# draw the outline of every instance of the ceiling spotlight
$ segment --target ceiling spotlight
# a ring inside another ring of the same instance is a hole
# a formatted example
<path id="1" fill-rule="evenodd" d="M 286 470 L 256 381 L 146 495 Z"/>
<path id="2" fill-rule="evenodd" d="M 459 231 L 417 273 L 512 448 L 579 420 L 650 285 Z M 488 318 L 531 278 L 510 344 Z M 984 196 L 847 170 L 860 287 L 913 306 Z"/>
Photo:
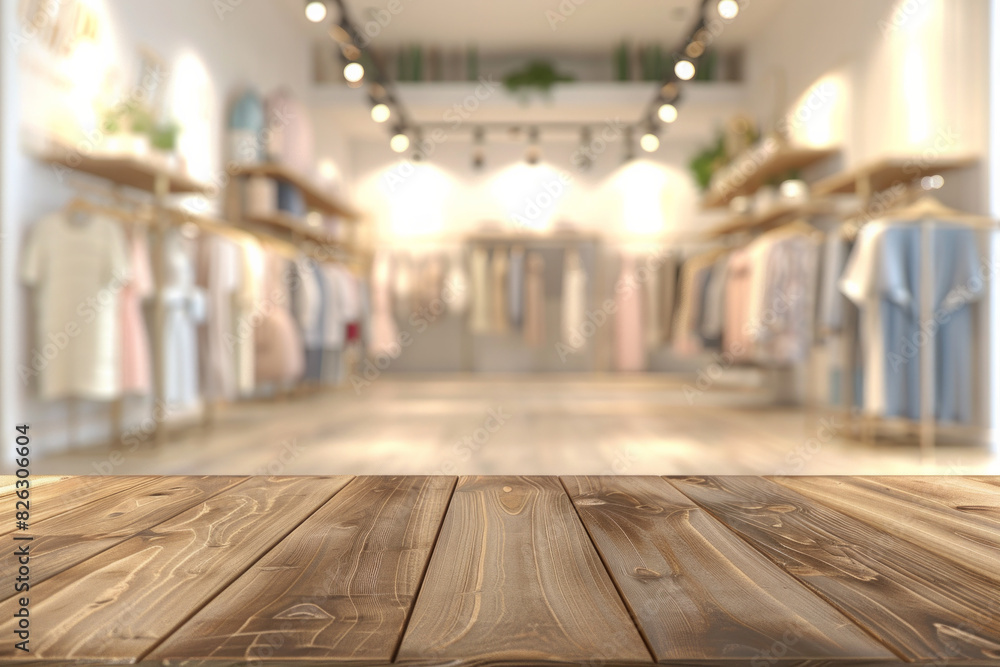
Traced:
<path id="1" fill-rule="evenodd" d="M 390 117 L 391 113 L 390 109 L 385 103 L 378 103 L 373 106 L 371 110 L 371 116 L 372 120 L 378 123 L 386 122 Z"/>
<path id="2" fill-rule="evenodd" d="M 665 123 L 672 123 L 678 119 L 678 111 L 674 104 L 668 103 L 663 103 L 658 110 L 658 118 Z"/>
<path id="3" fill-rule="evenodd" d="M 682 59 L 675 64 L 674 72 L 679 79 L 686 81 L 692 79 L 695 74 L 695 66 L 690 60 Z"/>
<path id="4" fill-rule="evenodd" d="M 664 84 L 661 88 L 661 96 L 664 101 L 668 102 L 672 102 L 679 96 L 679 87 L 677 83 L 673 81 L 671 81 Z"/>
<path id="5" fill-rule="evenodd" d="M 727 20 L 735 18 L 738 14 L 740 10 L 739 3 L 735 0 L 719 0 L 717 6 L 717 10 L 720 17 Z"/>
<path id="6" fill-rule="evenodd" d="M 341 44 L 352 44 L 352 38 L 345 28 L 334 23 L 329 29 L 328 33 L 331 39 Z"/>
<path id="7" fill-rule="evenodd" d="M 390 146 L 393 151 L 399 153 L 405 152 L 408 148 L 410 144 L 409 138 L 407 136 L 402 130 L 397 130 L 396 132 L 390 141 Z"/>
<path id="8" fill-rule="evenodd" d="M 343 72 L 345 80 L 350 83 L 358 83 L 364 78 L 364 68 L 359 62 L 349 62 L 344 68 Z"/>
<path id="9" fill-rule="evenodd" d="M 318 0 L 310 0 L 306 3 L 305 10 L 306 19 L 314 23 L 318 23 L 324 20 L 327 15 L 327 8 L 325 2 Z"/>
<path id="10" fill-rule="evenodd" d="M 643 150 L 647 152 L 654 152 L 659 148 L 660 142 L 654 131 L 650 130 L 643 135 L 640 140 L 640 145 Z"/>

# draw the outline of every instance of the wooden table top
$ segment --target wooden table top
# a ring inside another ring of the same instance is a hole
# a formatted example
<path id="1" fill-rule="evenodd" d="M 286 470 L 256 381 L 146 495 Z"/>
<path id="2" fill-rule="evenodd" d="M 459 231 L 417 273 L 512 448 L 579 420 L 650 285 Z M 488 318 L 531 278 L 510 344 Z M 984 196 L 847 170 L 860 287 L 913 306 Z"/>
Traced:
<path id="1" fill-rule="evenodd" d="M 151 477 L 32 478 L 30 530 L 3 525 L 9 545 L 30 543 L 30 593 L 15 593 L 16 559 L 8 548 L 0 572 L 0 662 L 35 661 L 50 664 L 310 664 L 535 665 L 744 664 L 748 665 L 917 663 L 955 665 L 1000 663 L 1000 477 Z M 19 597 L 29 597 L 31 654 L 15 649 Z M 0 486 L 0 495 L 14 511 L 13 489 Z"/>

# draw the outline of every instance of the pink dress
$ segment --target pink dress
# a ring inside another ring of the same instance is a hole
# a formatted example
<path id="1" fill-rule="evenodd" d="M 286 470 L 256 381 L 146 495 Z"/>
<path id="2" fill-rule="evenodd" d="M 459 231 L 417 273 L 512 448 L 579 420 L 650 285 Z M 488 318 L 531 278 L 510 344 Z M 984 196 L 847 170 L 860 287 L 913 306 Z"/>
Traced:
<path id="1" fill-rule="evenodd" d="M 132 280 L 122 289 L 120 298 L 121 318 L 121 349 L 122 389 L 123 393 L 146 394 L 151 391 L 151 360 L 148 333 L 142 307 L 143 300 L 152 294 L 154 285 L 151 274 L 150 261 L 144 232 L 140 230 L 132 230 L 128 250 L 132 273 Z"/>

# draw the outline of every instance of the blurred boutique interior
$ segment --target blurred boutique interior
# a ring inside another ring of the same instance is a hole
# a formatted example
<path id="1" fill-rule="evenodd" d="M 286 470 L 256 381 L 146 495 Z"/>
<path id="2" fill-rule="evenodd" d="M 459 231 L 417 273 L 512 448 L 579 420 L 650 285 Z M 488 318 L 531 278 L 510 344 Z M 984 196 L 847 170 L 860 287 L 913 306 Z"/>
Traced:
<path id="1" fill-rule="evenodd" d="M 0 4 L 0 430 L 31 425 L 34 474 L 542 474 L 966 474 L 1000 474 L 1000 3 L 992 0 L 514 0 L 486 3 L 451 0 L 3 0 Z"/>

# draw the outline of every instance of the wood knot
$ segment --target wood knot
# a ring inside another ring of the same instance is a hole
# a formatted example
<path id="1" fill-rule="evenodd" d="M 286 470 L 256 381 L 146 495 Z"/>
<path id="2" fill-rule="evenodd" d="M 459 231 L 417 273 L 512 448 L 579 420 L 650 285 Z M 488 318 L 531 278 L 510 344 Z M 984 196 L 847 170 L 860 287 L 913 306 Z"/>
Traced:
<path id="1" fill-rule="evenodd" d="M 632 576 L 638 579 L 650 580 L 659 578 L 662 576 L 659 572 L 643 567 L 636 567 L 633 571 Z"/>
<path id="2" fill-rule="evenodd" d="M 576 501 L 578 505 L 589 506 L 593 506 L 606 504 L 606 502 L 598 498 L 583 498 Z"/>

